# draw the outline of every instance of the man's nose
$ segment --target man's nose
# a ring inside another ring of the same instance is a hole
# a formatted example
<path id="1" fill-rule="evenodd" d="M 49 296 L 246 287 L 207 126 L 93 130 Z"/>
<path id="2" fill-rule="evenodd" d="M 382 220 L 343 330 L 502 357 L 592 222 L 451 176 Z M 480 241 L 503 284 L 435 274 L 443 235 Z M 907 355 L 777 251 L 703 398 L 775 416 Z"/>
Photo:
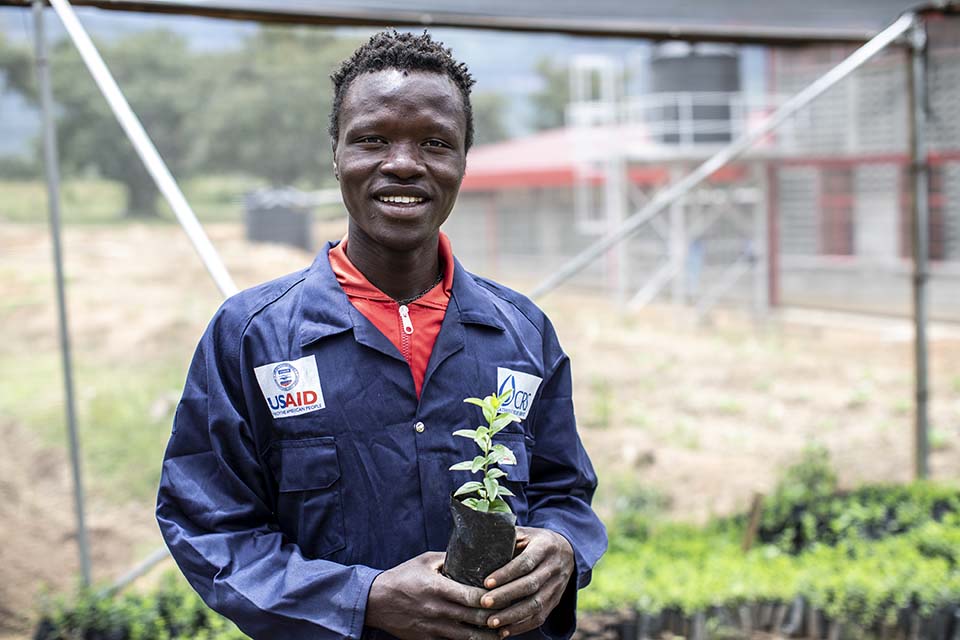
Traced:
<path id="1" fill-rule="evenodd" d="M 390 174 L 402 179 L 407 179 L 421 175 L 425 169 L 422 162 L 419 145 L 413 143 L 395 142 L 390 145 L 388 155 L 380 169 L 382 173 Z"/>

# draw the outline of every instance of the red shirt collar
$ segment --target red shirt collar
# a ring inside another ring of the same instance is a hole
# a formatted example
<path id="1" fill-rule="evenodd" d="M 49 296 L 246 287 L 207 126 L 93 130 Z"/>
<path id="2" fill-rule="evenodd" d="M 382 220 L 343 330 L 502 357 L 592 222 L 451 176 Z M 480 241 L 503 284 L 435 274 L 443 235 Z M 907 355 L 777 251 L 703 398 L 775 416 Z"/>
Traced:
<path id="1" fill-rule="evenodd" d="M 376 301 L 393 302 L 392 298 L 373 285 L 348 258 L 346 250 L 349 235 L 345 235 L 340 243 L 329 250 L 329 262 L 338 282 L 348 297 L 360 297 Z M 444 273 L 440 286 L 435 287 L 422 297 L 410 304 L 446 308 L 451 294 L 454 276 L 454 262 L 452 248 L 449 237 L 440 231 L 438 247 L 440 263 Z"/>

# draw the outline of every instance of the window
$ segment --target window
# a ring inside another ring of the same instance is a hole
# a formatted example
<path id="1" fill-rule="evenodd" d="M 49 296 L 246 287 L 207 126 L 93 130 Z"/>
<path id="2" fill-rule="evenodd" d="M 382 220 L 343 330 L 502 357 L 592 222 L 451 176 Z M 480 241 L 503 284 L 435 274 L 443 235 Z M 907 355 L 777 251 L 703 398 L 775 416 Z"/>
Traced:
<path id="1" fill-rule="evenodd" d="M 848 167 L 826 167 L 821 170 L 820 191 L 820 254 L 847 256 L 854 254 L 853 211 L 853 181 L 852 170 Z"/>
<path id="2" fill-rule="evenodd" d="M 944 260 L 946 256 L 946 243 L 947 230 L 945 224 L 945 210 L 944 167 L 939 165 L 929 165 L 929 217 L 928 222 L 929 244 L 929 260 Z M 913 214 L 912 171 L 908 164 L 901 169 L 901 214 L 900 255 L 904 258 L 911 258 L 913 254 Z"/>

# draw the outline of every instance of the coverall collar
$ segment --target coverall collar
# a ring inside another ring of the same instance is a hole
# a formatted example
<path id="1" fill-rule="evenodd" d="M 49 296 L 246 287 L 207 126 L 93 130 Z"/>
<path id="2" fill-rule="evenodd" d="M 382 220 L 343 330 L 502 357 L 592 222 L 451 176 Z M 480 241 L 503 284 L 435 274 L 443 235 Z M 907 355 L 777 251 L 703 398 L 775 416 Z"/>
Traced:
<path id="1" fill-rule="evenodd" d="M 355 309 L 337 281 L 329 262 L 328 252 L 336 243 L 328 242 L 318 254 L 305 276 L 302 301 L 302 319 L 299 331 L 300 346 L 304 347 L 325 337 L 353 330 L 358 341 L 374 348 L 390 353 L 396 349 L 388 349 L 389 341 Z M 447 318 L 463 324 L 478 324 L 504 331 L 506 327 L 497 315 L 484 290 L 454 257 L 454 278 L 450 304 L 447 309 L 447 317 L 457 313 L 457 318 Z M 370 328 L 376 334 L 371 336 Z"/>

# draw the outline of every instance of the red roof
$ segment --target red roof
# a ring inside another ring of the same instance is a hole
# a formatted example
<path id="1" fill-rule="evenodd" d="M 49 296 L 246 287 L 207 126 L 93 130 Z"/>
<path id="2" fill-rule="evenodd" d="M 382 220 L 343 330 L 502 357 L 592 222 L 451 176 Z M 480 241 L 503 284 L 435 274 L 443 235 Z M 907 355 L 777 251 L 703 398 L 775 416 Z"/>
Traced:
<path id="1" fill-rule="evenodd" d="M 589 158 L 599 164 L 613 153 L 620 153 L 629 148 L 633 153 L 646 148 L 653 157 L 663 150 L 661 146 L 651 142 L 645 129 L 640 126 L 625 126 L 587 129 L 561 128 L 544 131 L 527 137 L 474 147 L 467 155 L 467 168 L 461 190 L 467 192 L 497 191 L 514 188 L 569 187 L 575 185 L 579 161 L 582 178 L 592 184 L 603 184 L 602 166 L 583 165 L 584 159 Z M 638 184 L 656 185 L 666 183 L 670 177 L 666 163 L 629 166 L 628 175 L 631 181 Z M 718 174 L 714 179 L 724 180 Z"/>

